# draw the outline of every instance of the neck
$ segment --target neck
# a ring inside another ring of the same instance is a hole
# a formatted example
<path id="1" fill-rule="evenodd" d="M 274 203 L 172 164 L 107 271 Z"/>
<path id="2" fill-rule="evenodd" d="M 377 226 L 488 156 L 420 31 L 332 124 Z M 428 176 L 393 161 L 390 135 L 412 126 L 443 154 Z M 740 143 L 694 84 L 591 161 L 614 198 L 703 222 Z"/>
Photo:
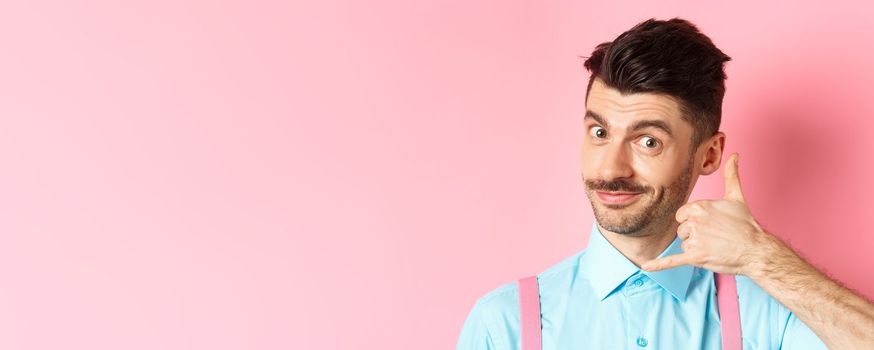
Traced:
<path id="1" fill-rule="evenodd" d="M 609 231 L 598 225 L 600 230 L 607 241 L 637 266 L 639 267 L 646 262 L 656 258 L 672 243 L 676 236 L 676 231 L 679 224 L 674 219 L 665 225 L 655 225 L 632 235 L 622 234 Z"/>

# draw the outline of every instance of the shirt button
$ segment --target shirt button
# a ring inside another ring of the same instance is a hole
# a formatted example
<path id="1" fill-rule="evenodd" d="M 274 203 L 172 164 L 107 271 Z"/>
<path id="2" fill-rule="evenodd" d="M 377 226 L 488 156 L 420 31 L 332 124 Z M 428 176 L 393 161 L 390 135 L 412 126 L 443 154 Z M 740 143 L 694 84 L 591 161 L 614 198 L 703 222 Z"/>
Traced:
<path id="1" fill-rule="evenodd" d="M 638 287 L 642 286 L 643 282 L 641 279 L 638 279 L 634 281 L 633 284 Z"/>
<path id="2" fill-rule="evenodd" d="M 638 337 L 637 340 L 637 344 L 641 347 L 646 347 L 648 344 L 648 340 L 642 337 Z"/>

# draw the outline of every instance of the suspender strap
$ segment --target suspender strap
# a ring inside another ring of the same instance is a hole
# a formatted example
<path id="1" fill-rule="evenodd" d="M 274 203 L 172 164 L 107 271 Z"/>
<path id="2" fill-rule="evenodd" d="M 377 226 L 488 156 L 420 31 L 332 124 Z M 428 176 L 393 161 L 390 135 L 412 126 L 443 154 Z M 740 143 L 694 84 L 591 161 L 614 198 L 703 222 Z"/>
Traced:
<path id="1" fill-rule="evenodd" d="M 522 350 L 541 350 L 541 316 L 539 294 L 539 287 L 536 275 L 523 278 L 518 281 L 520 306 L 520 318 Z"/>
<path id="2" fill-rule="evenodd" d="M 735 276 L 728 274 L 714 273 L 717 292 L 717 301 L 722 331 L 722 341 L 723 349 L 729 350 L 739 350 L 742 348 L 741 329 L 738 299 Z"/>

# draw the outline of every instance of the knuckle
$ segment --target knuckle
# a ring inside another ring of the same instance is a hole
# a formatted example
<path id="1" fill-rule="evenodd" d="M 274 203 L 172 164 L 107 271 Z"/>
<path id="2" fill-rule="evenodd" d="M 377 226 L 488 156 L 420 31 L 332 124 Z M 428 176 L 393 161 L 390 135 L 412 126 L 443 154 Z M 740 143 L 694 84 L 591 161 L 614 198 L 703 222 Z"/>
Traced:
<path id="1" fill-rule="evenodd" d="M 685 242 L 681 243 L 681 249 L 684 251 L 689 251 L 690 247 L 689 241 L 683 241 Z"/>
<path id="2" fill-rule="evenodd" d="M 684 206 L 677 210 L 676 214 L 675 212 L 675 217 L 677 221 L 683 221 L 686 216 L 687 218 L 688 213 L 688 209 Z"/>

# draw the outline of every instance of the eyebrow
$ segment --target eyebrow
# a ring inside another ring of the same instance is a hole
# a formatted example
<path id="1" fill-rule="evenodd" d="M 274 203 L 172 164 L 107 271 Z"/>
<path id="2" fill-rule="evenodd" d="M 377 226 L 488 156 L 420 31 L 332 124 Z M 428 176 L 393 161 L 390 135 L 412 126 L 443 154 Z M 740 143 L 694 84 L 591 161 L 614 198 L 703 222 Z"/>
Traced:
<path id="1" fill-rule="evenodd" d="M 673 138 L 674 137 L 671 129 L 669 125 L 665 122 L 661 120 L 640 120 L 631 124 L 630 131 L 637 131 L 641 129 L 650 128 L 655 128 L 660 129 L 664 132 L 669 136 Z M 605 119 L 596 113 L 591 111 L 592 110 L 587 110 L 584 119 L 590 118 L 601 124 L 609 127 L 609 123 L 607 123 Z"/>

